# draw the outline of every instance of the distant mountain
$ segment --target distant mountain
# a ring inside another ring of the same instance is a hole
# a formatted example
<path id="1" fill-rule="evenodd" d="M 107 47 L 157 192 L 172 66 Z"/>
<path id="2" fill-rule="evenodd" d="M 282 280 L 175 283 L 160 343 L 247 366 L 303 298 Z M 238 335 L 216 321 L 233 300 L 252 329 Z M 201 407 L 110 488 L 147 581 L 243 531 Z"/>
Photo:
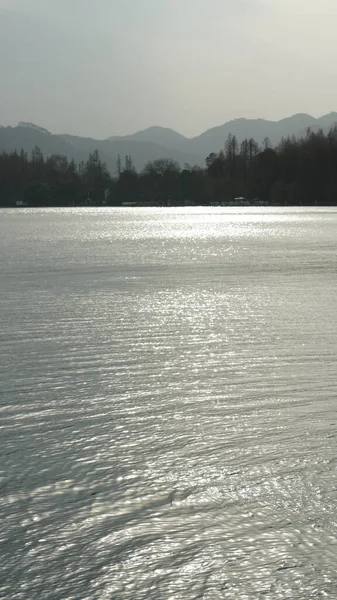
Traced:
<path id="1" fill-rule="evenodd" d="M 171 148 L 177 148 L 181 147 L 184 143 L 188 142 L 188 138 L 185 137 L 179 133 L 171 129 L 155 126 L 143 130 L 135 133 L 135 134 L 124 136 L 114 136 L 109 138 L 110 141 L 114 141 L 122 139 L 126 141 L 142 141 L 153 142 L 160 145 Z"/>
<path id="2" fill-rule="evenodd" d="M 189 140 L 187 148 L 191 151 L 205 156 L 211 152 L 218 152 L 224 145 L 224 143 L 229 134 L 235 135 L 240 143 L 244 138 L 254 138 L 258 143 L 262 143 L 264 139 L 268 137 L 273 145 L 278 144 L 283 137 L 294 135 L 300 135 L 304 133 L 308 127 L 315 129 L 323 128 L 324 129 L 329 128 L 337 122 L 337 113 L 331 113 L 318 119 L 306 114 L 299 114 L 277 121 L 270 121 L 262 119 L 246 119 L 242 118 L 230 121 L 221 126 L 210 129 L 199 136 Z"/>
<path id="3" fill-rule="evenodd" d="M 20 151 L 22 147 L 27 152 L 31 152 L 35 146 L 39 146 L 46 155 L 55 154 L 63 154 L 69 156 L 73 150 L 70 144 L 61 138 L 48 133 L 45 133 L 40 129 L 36 127 L 29 127 L 20 125 L 16 127 L 2 127 L 0 130 L 0 151 L 11 151 L 16 150 Z"/>
<path id="4" fill-rule="evenodd" d="M 118 155 L 121 156 L 122 162 L 126 155 L 131 155 L 137 169 L 142 169 L 148 161 L 152 161 L 159 158 L 167 157 L 178 161 L 182 166 L 186 163 L 196 164 L 202 162 L 202 158 L 192 153 L 186 148 L 179 149 L 166 147 L 152 141 L 123 138 L 116 138 L 112 140 L 99 140 L 69 135 L 54 135 L 36 126 L 20 125 L 16 127 L 0 127 L 0 151 L 20 151 L 22 147 L 26 152 L 31 153 L 34 147 L 38 146 L 46 157 L 52 154 L 63 154 L 70 159 L 74 158 L 78 162 L 87 159 L 90 153 L 97 149 L 100 154 L 102 160 L 106 162 L 110 172 L 115 174 Z"/>
<path id="5" fill-rule="evenodd" d="M 263 119 L 250 119 L 240 118 L 210 129 L 196 137 L 189 139 L 171 129 L 160 127 L 152 127 L 128 136 L 116 136 L 103 140 L 99 140 L 69 135 L 55 135 L 36 125 L 21 122 L 17 127 L 0 127 L 0 151 L 24 150 L 30 153 L 35 146 L 39 146 L 46 156 L 53 154 L 62 154 L 79 162 L 87 159 L 90 153 L 97 149 L 113 175 L 116 170 L 116 162 L 119 154 L 123 160 L 126 155 L 131 155 L 137 169 L 142 169 L 148 161 L 165 157 L 174 159 L 182 166 L 186 163 L 193 164 L 204 164 L 206 156 L 212 152 L 218 152 L 222 149 L 229 134 L 235 135 L 240 143 L 245 138 L 253 138 L 260 144 L 267 136 L 273 145 L 279 143 L 282 137 L 303 135 L 309 126 L 313 131 L 322 128 L 326 133 L 337 121 L 337 112 L 333 112 L 317 119 L 307 114 L 299 114 L 277 121 L 270 121 Z"/>
<path id="6" fill-rule="evenodd" d="M 330 125 L 337 123 L 337 112 L 332 112 L 328 114 L 323 116 L 318 119 L 315 119 L 316 123 L 315 122 L 315 127 L 320 127 L 324 129 L 329 128 L 332 126 Z"/>
<path id="7" fill-rule="evenodd" d="M 314 130 L 322 128 L 326 131 L 337 122 L 337 113 L 333 112 L 317 119 L 307 114 L 297 114 L 278 121 L 271 121 L 263 119 L 251 119 L 241 118 L 230 121 L 223 125 L 212 128 L 193 138 L 189 139 L 170 129 L 158 127 L 152 127 L 128 136 L 108 138 L 113 141 L 129 141 L 156 142 L 170 149 L 188 152 L 198 158 L 198 162 L 203 161 L 210 152 L 217 152 L 222 149 L 229 134 L 235 135 L 240 143 L 244 138 L 253 138 L 260 144 L 268 137 L 273 145 L 279 144 L 282 138 L 293 135 L 298 136 L 305 134 L 308 127 Z"/>
<path id="8" fill-rule="evenodd" d="M 110 138 L 107 140 L 98 140 L 68 135 L 59 136 L 73 146 L 77 152 L 79 152 L 87 158 L 89 153 L 97 149 L 100 153 L 102 158 L 107 164 L 112 174 L 115 170 L 118 154 L 123 160 L 126 155 L 130 154 L 137 169 L 142 169 L 147 162 L 164 157 L 172 158 L 178 162 L 183 166 L 186 163 L 195 164 L 202 161 L 201 157 L 192 153 L 186 148 L 182 147 L 181 149 L 165 146 L 150 139 L 139 139 L 137 134 L 134 136 L 128 136 L 122 137 L 118 136 Z M 180 134 L 175 135 L 185 139 Z"/>

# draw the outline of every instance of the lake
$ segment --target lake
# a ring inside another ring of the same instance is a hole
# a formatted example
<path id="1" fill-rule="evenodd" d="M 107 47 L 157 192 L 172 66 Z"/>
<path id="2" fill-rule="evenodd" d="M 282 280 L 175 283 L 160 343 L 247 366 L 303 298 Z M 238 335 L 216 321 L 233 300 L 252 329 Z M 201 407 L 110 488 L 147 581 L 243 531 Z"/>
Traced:
<path id="1" fill-rule="evenodd" d="M 336 371 L 337 209 L 273 208 L 234 208 L 163 209 L 21 209 L 0 211 L 0 353 L 1 476 L 0 531 L 0 597 L 9 600 L 230 600 L 337 598 L 337 454 Z"/>

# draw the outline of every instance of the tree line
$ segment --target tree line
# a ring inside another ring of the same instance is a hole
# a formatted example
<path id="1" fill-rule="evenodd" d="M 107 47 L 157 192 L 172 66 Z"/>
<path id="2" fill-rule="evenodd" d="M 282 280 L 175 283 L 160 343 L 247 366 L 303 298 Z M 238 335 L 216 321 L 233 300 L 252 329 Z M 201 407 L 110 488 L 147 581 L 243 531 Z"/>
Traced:
<path id="1" fill-rule="evenodd" d="M 26 205 L 33 206 L 121 205 L 126 203 L 164 206 L 171 205 L 202 205 L 233 202 L 234 198 L 241 197 L 251 202 L 257 199 L 271 205 L 337 205 L 337 125 L 326 134 L 322 130 L 314 131 L 308 130 L 302 138 L 285 138 L 274 149 L 267 138 L 260 147 L 254 139 L 244 140 L 240 145 L 235 136 L 229 135 L 220 153 L 212 153 L 206 158 L 204 166 L 191 166 L 186 163 L 183 169 L 173 159 L 165 158 L 149 162 L 142 171 L 138 173 L 130 156 L 117 158 L 116 173 L 112 176 L 96 150 L 91 154 L 86 162 L 76 163 L 61 155 L 45 157 L 37 146 L 29 156 L 24 150 L 0 154 L 0 206 Z"/>

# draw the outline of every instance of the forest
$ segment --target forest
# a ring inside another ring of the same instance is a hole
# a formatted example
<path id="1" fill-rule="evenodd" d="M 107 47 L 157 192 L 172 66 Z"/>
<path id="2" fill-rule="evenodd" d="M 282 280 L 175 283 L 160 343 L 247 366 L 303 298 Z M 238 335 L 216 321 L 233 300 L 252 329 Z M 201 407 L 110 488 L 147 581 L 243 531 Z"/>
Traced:
<path id="1" fill-rule="evenodd" d="M 260 202 L 270 205 L 337 205 L 337 125 L 328 132 L 308 130 L 302 138 L 285 138 L 276 148 L 272 147 L 267 137 L 261 147 L 252 139 L 248 139 L 239 144 L 235 136 L 229 135 L 222 150 L 207 157 L 203 166 L 180 165 L 167 157 L 148 163 L 139 174 L 134 167 L 131 156 L 117 157 L 115 174 L 110 173 L 96 150 L 91 154 L 86 162 L 76 163 L 60 155 L 45 157 L 37 146 L 29 156 L 24 150 L 0 154 L 0 207 L 25 206 L 37 207 L 98 205 L 119 206 L 127 204 L 150 206 L 213 205 L 218 203 L 224 205 L 235 202 L 235 198 L 244 198 L 248 204 Z"/>

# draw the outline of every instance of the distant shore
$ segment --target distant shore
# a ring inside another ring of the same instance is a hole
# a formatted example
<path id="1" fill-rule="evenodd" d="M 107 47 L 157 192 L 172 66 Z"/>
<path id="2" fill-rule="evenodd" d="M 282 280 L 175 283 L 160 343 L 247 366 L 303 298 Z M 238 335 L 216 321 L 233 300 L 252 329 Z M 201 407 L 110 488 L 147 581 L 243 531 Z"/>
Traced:
<path id="1" fill-rule="evenodd" d="M 337 172 L 336 168 L 337 146 L 337 125 L 328 133 L 307 131 L 305 137 L 284 139 L 277 147 L 272 148 L 268 139 L 260 146 L 252 139 L 248 139 L 239 144 L 235 136 L 229 135 L 222 150 L 206 157 L 204 167 L 185 164 L 183 168 L 171 158 L 159 158 L 148 163 L 139 174 L 135 168 L 131 156 L 117 157 L 115 175 L 110 174 L 98 151 L 92 152 L 86 162 L 76 163 L 60 155 L 45 157 L 37 146 L 29 157 L 24 150 L 0 154 L 0 207 L 77 207 L 90 206 L 159 207 L 206 206 L 211 207 L 326 206 L 337 206 Z"/>
<path id="2" fill-rule="evenodd" d="M 17 210 L 43 208 L 43 209 L 68 208 L 100 208 L 105 209 L 116 208 L 126 208 L 130 209 L 143 208 L 224 208 L 287 208 L 291 207 L 306 208 L 315 207 L 319 208 L 324 206 L 330 208 L 337 207 L 337 204 L 322 205 L 317 203 L 309 204 L 305 202 L 294 204 L 259 203 L 248 203 L 241 204 L 233 202 L 227 202 L 229 203 L 209 204 L 169 204 L 139 203 L 127 203 L 118 205 L 90 204 L 69 204 L 47 205 L 48 204 L 32 205 L 23 204 L 17 205 L 11 205 L 9 204 L 0 206 L 0 209 L 13 209 Z"/>

